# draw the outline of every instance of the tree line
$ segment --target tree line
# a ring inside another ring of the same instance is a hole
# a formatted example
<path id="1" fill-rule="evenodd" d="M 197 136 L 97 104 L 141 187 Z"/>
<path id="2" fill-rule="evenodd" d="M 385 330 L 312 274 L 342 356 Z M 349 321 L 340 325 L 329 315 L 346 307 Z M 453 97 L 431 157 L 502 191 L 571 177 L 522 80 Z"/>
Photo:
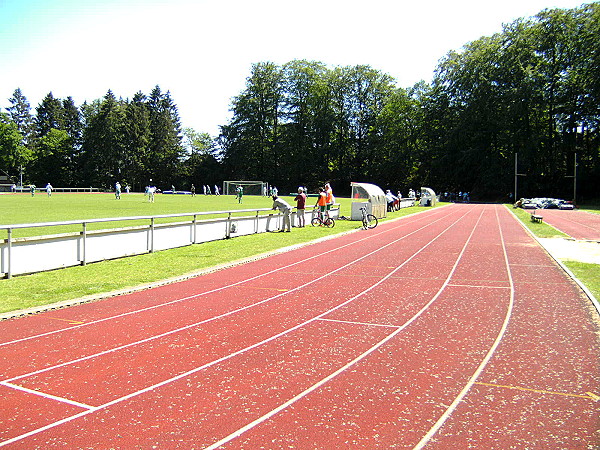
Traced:
<path id="1" fill-rule="evenodd" d="M 288 192 L 302 184 L 311 188 L 330 180 L 339 194 L 348 189 L 351 181 L 371 182 L 395 190 L 429 186 L 438 191 L 469 191 L 473 199 L 504 200 L 513 192 L 516 154 L 518 159 L 519 194 L 571 198 L 576 164 L 578 198 L 590 198 L 600 193 L 600 3 L 593 3 L 572 9 L 544 10 L 534 17 L 504 25 L 501 32 L 466 44 L 460 51 L 451 51 L 440 60 L 430 83 L 420 82 L 409 88 L 399 88 L 392 77 L 367 65 L 331 68 L 322 62 L 295 60 L 282 65 L 262 61 L 252 66 L 243 91 L 231 101 L 231 118 L 216 137 L 182 128 L 175 103 L 158 86 L 147 96 L 139 92 L 131 99 L 117 99 L 110 90 L 104 98 L 76 108 L 71 98 L 60 100 L 48 94 L 31 116 L 26 98 L 17 88 L 0 120 L 0 168 L 14 175 L 23 166 L 30 182 L 60 185 L 109 187 L 118 179 L 138 188 L 153 180 L 160 187 L 214 184 L 226 179 L 266 180 Z"/>

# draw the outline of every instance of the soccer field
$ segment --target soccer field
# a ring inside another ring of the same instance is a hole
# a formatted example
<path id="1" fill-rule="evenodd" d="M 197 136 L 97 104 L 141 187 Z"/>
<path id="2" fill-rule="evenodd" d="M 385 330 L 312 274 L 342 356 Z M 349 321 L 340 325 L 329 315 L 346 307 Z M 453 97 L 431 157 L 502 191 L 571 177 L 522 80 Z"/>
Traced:
<path id="1" fill-rule="evenodd" d="M 0 195 L 0 225 L 37 223 L 42 222 L 57 222 L 87 219 L 162 215 L 170 214 L 247 209 L 271 208 L 272 202 L 271 197 L 251 196 L 244 196 L 243 203 L 239 204 L 234 196 L 203 196 L 156 194 L 154 203 L 150 203 L 145 195 L 140 193 L 122 194 L 118 201 L 113 193 L 53 193 L 50 198 L 44 193 L 38 193 L 33 197 L 29 194 L 8 194 Z M 15 230 L 13 236 L 18 237 L 79 231 L 80 226 L 52 227 Z M 135 226 L 135 221 L 94 224 L 89 229 L 110 228 L 117 226 Z M 284 197 L 291 205 L 295 205 L 292 197 Z M 346 204 L 350 199 L 337 199 Z M 6 230 L 0 236 L 5 238 Z"/>

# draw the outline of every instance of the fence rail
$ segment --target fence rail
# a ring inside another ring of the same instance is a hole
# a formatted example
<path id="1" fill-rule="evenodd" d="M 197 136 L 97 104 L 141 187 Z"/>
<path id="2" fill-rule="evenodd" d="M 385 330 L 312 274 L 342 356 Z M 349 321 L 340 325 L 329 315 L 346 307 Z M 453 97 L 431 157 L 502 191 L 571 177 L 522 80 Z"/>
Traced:
<path id="1" fill-rule="evenodd" d="M 252 209 L 169 214 L 164 215 L 106 218 L 24 224 L 0 225 L 0 230 L 6 230 L 7 238 L 0 240 L 0 272 L 6 278 L 10 278 L 14 275 L 38 272 L 122 257 L 136 255 L 239 236 L 274 231 L 281 226 L 282 215 L 270 209 Z M 12 231 L 22 229 L 61 226 L 66 225 L 80 225 L 81 231 L 60 234 L 14 238 Z M 97 230 L 89 230 L 88 225 L 98 223 L 134 221 L 147 221 L 147 224 L 118 228 L 112 228 Z M 180 218 L 188 218 L 177 222 L 156 223 L 162 219 Z M 331 212 L 334 217 L 339 217 L 339 205 L 335 205 Z M 314 211 L 305 210 L 305 215 L 309 222 Z M 297 219 L 297 211 L 292 213 L 292 226 Z"/>

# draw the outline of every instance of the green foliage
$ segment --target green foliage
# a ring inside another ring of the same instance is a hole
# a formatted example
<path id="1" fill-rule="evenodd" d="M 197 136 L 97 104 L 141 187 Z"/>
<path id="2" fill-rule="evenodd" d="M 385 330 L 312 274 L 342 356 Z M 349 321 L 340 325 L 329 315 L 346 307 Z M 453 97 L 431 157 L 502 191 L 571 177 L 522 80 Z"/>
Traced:
<path id="1" fill-rule="evenodd" d="M 392 77 L 366 65 L 329 68 L 323 62 L 294 60 L 280 66 L 271 62 L 253 63 L 243 91 L 232 100 L 232 116 L 216 139 L 190 129 L 183 133 L 177 109 L 169 93 L 156 86 L 147 97 L 139 91 L 131 100 L 117 99 L 110 90 L 104 98 L 76 108 L 71 97 L 61 101 L 49 93 L 36 108 L 35 118 L 29 115 L 29 102 L 17 88 L 7 109 L 28 152 L 5 143 L 1 154 L 6 168 L 15 175 L 16 166 L 28 162 L 27 154 L 34 155 L 25 171 L 30 182 L 41 184 L 51 179 L 77 186 L 110 187 L 116 180 L 140 190 L 151 181 L 161 188 L 219 183 L 225 179 L 257 179 L 267 181 L 285 191 L 304 184 L 311 188 L 330 180 L 339 192 L 348 189 L 350 181 L 369 181 L 394 190 L 428 185 L 439 191 L 470 191 L 472 199 L 506 200 L 514 185 L 514 159 L 518 153 L 520 178 L 519 195 L 570 198 L 576 153 L 579 202 L 600 193 L 600 4 L 595 2 L 570 10 L 553 9 L 505 25 L 499 33 L 474 40 L 459 50 L 451 50 L 438 64 L 431 85 L 421 82 L 407 89 L 397 87 Z M 65 131 L 70 139 L 59 142 L 46 136 L 54 130 Z M 49 153 L 56 159 L 56 165 L 46 164 Z M 5 127 L 5 142 L 15 139 Z"/>

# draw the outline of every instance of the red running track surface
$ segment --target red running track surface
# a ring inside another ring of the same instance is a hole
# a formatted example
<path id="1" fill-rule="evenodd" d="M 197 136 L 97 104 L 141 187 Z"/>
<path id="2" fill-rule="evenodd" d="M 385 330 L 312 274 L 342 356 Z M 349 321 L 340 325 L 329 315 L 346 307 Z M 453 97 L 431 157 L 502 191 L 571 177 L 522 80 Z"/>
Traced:
<path id="1" fill-rule="evenodd" d="M 597 448 L 600 444 L 600 348 L 597 313 L 588 299 L 502 205 L 455 205 L 436 209 L 306 247 L 167 286 L 0 323 L 0 446 L 11 448 L 422 448 Z"/>
<path id="2" fill-rule="evenodd" d="M 600 214 L 591 213 L 586 211 L 570 210 L 562 210 L 547 209 L 543 210 L 537 210 L 537 214 L 543 215 L 544 221 L 560 231 L 578 240 L 591 240 L 600 241 Z"/>

